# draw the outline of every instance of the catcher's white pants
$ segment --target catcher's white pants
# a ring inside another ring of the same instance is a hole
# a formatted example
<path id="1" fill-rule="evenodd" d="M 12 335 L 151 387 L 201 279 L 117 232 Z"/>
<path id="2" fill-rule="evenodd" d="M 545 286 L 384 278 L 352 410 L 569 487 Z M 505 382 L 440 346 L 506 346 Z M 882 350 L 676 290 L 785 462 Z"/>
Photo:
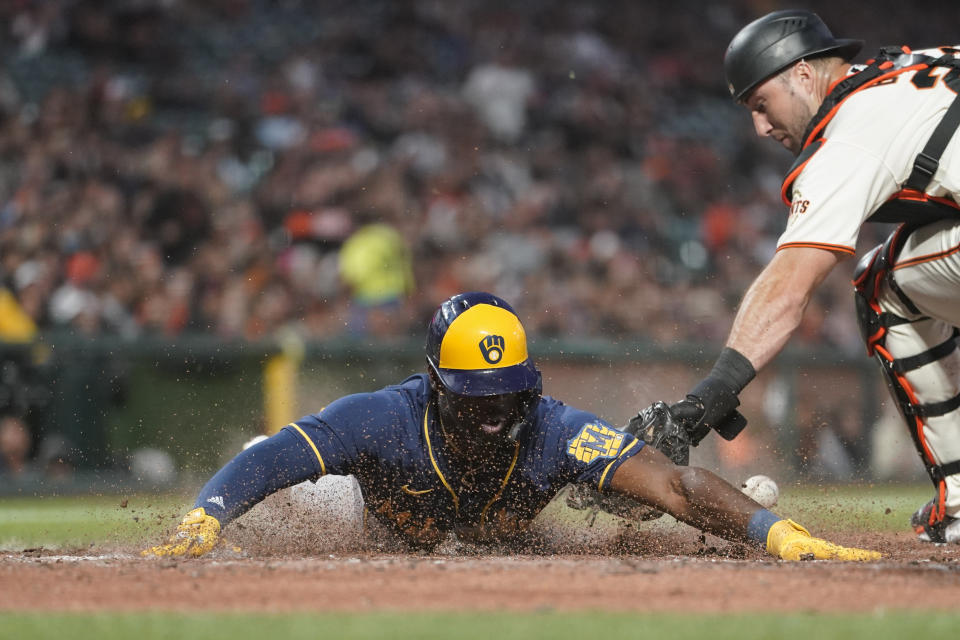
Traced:
<path id="1" fill-rule="evenodd" d="M 960 327 L 960 223 L 944 221 L 921 227 L 909 235 L 897 257 L 893 270 L 893 279 L 921 314 L 912 312 L 885 280 L 876 299 L 883 310 L 913 321 L 888 328 L 885 346 L 896 360 L 916 355 L 943 343 L 951 337 L 955 327 Z M 946 401 L 960 393 L 960 351 L 956 348 L 946 356 L 905 374 L 920 404 L 926 404 Z M 923 438 L 936 464 L 945 464 L 960 460 L 960 408 L 943 415 L 926 417 Z M 960 474 L 946 477 L 946 515 L 960 516 Z"/>

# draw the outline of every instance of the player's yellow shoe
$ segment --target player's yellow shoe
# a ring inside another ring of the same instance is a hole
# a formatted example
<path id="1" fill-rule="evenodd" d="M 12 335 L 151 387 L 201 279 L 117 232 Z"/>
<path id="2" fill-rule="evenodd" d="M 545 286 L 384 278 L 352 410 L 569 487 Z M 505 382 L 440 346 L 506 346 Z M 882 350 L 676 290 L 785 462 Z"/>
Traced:
<path id="1" fill-rule="evenodd" d="M 220 524 L 218 520 L 206 514 L 204 508 L 200 507 L 192 510 L 185 515 L 177 530 L 166 543 L 143 550 L 140 555 L 147 556 L 169 557 L 186 556 L 198 557 L 208 552 L 214 548 L 220 539 Z"/>
<path id="2" fill-rule="evenodd" d="M 825 559 L 847 561 L 865 561 L 878 560 L 882 557 L 879 552 L 856 548 L 849 548 L 834 544 L 822 539 L 813 537 L 805 528 L 789 519 L 779 521 L 772 525 L 767 536 L 767 552 L 784 560 L 793 561 L 816 559 Z"/>

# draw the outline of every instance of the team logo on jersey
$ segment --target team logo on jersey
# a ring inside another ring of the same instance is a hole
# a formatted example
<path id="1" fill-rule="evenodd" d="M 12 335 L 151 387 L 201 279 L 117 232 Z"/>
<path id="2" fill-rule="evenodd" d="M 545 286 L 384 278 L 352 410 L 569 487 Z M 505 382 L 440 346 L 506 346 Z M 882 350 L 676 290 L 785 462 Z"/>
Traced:
<path id="1" fill-rule="evenodd" d="M 481 340 L 478 345 L 484 360 L 490 364 L 496 364 L 502 359 L 505 348 L 505 341 L 503 337 L 498 335 L 488 335 Z"/>
<path id="2" fill-rule="evenodd" d="M 583 463 L 589 463 L 598 458 L 614 458 L 621 452 L 625 436 L 623 432 L 595 423 L 588 423 L 583 426 L 577 435 L 568 442 L 567 453 Z"/>
<path id="3" fill-rule="evenodd" d="M 794 190 L 792 194 L 792 198 L 789 216 L 791 220 L 807 212 L 810 204 L 809 200 L 804 198 L 798 190 Z"/>

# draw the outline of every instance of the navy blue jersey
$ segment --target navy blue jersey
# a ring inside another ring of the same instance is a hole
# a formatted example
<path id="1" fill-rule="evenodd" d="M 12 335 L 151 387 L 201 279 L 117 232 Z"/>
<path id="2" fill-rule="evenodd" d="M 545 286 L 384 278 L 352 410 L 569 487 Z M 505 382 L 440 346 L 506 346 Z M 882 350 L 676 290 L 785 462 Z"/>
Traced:
<path id="1" fill-rule="evenodd" d="M 452 463 L 431 395 L 428 375 L 419 374 L 379 391 L 345 396 L 321 410 L 286 426 L 278 435 L 241 454 L 209 482 L 196 502 L 213 516 L 229 520 L 279 488 L 327 474 L 355 475 L 361 487 L 368 512 L 393 528 L 412 543 L 428 546 L 438 543 L 448 531 L 469 532 L 475 537 L 505 539 L 522 532 L 531 519 L 568 483 L 589 483 L 604 491 L 618 466 L 641 449 L 644 443 L 588 413 L 543 396 L 532 417 L 517 436 L 513 452 L 498 466 L 459 471 Z"/>

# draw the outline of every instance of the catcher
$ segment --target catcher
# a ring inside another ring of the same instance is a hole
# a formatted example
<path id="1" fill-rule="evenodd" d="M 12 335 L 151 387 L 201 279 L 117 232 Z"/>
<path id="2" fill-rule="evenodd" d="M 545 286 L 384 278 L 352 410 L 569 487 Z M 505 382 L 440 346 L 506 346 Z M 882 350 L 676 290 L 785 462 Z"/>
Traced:
<path id="1" fill-rule="evenodd" d="M 861 227 L 868 222 L 900 223 L 884 243 L 863 255 L 854 271 L 856 313 L 867 352 L 876 360 L 935 489 L 934 497 L 912 515 L 911 524 L 921 542 L 960 543 L 960 303 L 960 135 L 960 45 L 912 51 L 907 47 L 885 47 L 864 64 L 850 64 L 864 42 L 835 37 L 817 15 L 803 9 L 771 12 L 742 28 L 730 42 L 723 62 L 730 95 L 749 111 L 757 135 L 774 140 L 797 156 L 780 190 L 789 212 L 775 255 L 744 294 L 725 345 L 710 373 L 671 409 L 689 433 L 688 444 L 695 446 L 711 429 L 731 440 L 746 423 L 737 411 L 741 390 L 775 357 L 795 331 L 816 288 L 840 262 L 854 255 Z"/>
<path id="2" fill-rule="evenodd" d="M 442 304 L 429 325 L 426 347 L 428 371 L 376 392 L 348 395 L 282 429 L 279 433 L 241 452 L 206 484 L 170 541 L 142 552 L 154 556 L 200 556 L 217 546 L 222 528 L 273 492 L 326 474 L 353 475 L 359 483 L 369 513 L 416 549 L 431 550 L 451 533 L 472 544 L 520 542 L 536 514 L 568 483 L 588 485 L 603 493 L 611 492 L 671 514 L 683 522 L 727 539 L 755 543 L 782 560 L 818 559 L 875 560 L 878 552 L 842 547 L 810 535 L 804 528 L 765 509 L 710 472 L 699 468 L 674 465 L 664 454 L 633 435 L 616 429 L 597 417 L 541 394 L 541 375 L 528 354 L 524 327 L 508 303 L 494 295 L 474 292 L 456 295 Z M 668 413 L 656 404 L 639 417 L 667 448 Z"/>

